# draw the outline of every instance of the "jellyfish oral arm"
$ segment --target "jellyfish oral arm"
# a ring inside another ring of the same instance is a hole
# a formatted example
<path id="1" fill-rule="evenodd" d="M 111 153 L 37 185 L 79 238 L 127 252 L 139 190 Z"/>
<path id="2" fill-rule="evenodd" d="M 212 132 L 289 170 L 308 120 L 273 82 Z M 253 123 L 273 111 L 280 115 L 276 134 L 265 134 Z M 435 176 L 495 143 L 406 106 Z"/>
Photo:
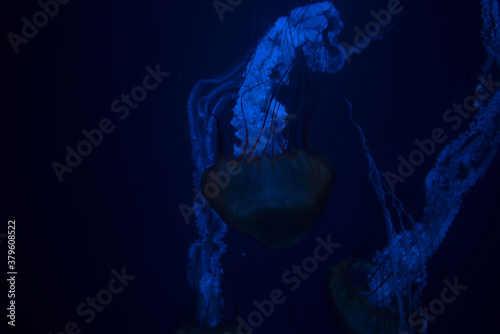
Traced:
<path id="1" fill-rule="evenodd" d="M 345 62 L 345 56 L 336 38 L 343 25 L 338 12 L 329 1 L 318 3 L 294 9 L 288 17 L 280 17 L 264 38 L 260 41 L 247 66 L 243 83 L 238 93 L 234 109 L 234 116 L 230 124 L 236 128 L 235 137 L 240 140 L 240 144 L 235 143 L 234 149 L 235 156 L 258 156 L 265 152 L 271 155 L 282 152 L 278 142 L 285 142 L 281 131 L 285 126 L 285 121 L 287 114 L 284 106 L 273 97 L 278 84 L 286 85 L 289 81 L 289 73 L 294 63 L 298 48 L 306 55 L 308 67 L 313 71 L 320 71 L 333 73 L 341 69 Z M 334 54 L 328 50 L 327 46 L 339 50 Z M 326 41 L 323 36 L 324 29 L 328 29 Z"/>
<path id="2" fill-rule="evenodd" d="M 234 143 L 234 155 L 238 157 L 258 156 L 265 152 L 272 154 L 281 153 L 281 146 L 285 141 L 281 132 L 286 125 L 287 113 L 284 106 L 274 98 L 276 86 L 289 83 L 288 75 L 294 63 L 298 49 L 307 57 L 307 65 L 311 70 L 333 73 L 341 69 L 345 62 L 345 56 L 336 38 L 343 25 L 338 12 L 330 2 L 321 2 L 294 9 L 288 17 L 279 18 L 271 30 L 259 43 L 247 64 L 240 64 L 230 71 L 212 80 L 200 80 L 193 89 L 188 100 L 188 116 L 192 148 L 192 156 L 195 166 L 193 176 L 195 189 L 198 191 L 203 173 L 207 168 L 215 165 L 217 155 L 214 151 L 214 119 L 211 115 L 220 115 L 221 111 L 234 102 L 231 125 L 235 127 L 235 136 L 241 143 Z M 220 282 L 223 273 L 221 259 L 227 247 L 223 240 L 227 228 L 220 218 L 210 207 L 194 204 L 192 209 L 195 213 L 198 238 L 191 246 L 189 253 L 190 262 L 187 276 L 191 286 L 197 292 L 198 306 L 197 314 L 200 325 L 214 328 L 220 321 L 220 307 L 223 303 Z M 331 184 L 334 175 L 332 171 Z"/>
<path id="3" fill-rule="evenodd" d="M 372 303 L 386 308 L 398 301 L 402 330 L 414 331 L 405 322 L 405 314 L 412 310 L 414 300 L 418 298 L 426 284 L 427 274 L 425 264 L 428 258 L 434 255 L 438 249 L 461 207 L 464 196 L 469 190 L 486 172 L 497 154 L 500 143 L 500 91 L 496 90 L 489 99 L 476 105 L 477 111 L 468 129 L 444 147 L 439 154 L 435 165 L 428 173 L 425 179 L 426 199 L 423 222 L 415 222 L 412 216 L 404 210 L 402 204 L 393 193 L 385 191 L 374 159 L 367 146 L 361 126 L 353 121 L 351 112 L 351 122 L 358 128 L 370 170 L 370 181 L 374 188 L 383 211 L 387 230 L 388 246 L 374 254 L 371 260 L 375 265 L 369 275 L 369 291 L 363 292 Z M 497 0 L 489 1 L 482 0 L 483 29 L 481 34 L 488 57 L 482 69 L 484 77 L 488 76 L 494 65 L 500 66 L 500 21 L 498 11 L 499 6 Z M 392 199 L 392 208 L 398 218 L 393 222 L 389 213 L 390 207 L 387 198 Z M 409 230 L 403 228 L 403 216 L 409 220 L 413 228 Z M 396 233 L 393 224 L 398 224 L 402 232 Z M 418 313 L 425 321 L 426 316 Z"/>

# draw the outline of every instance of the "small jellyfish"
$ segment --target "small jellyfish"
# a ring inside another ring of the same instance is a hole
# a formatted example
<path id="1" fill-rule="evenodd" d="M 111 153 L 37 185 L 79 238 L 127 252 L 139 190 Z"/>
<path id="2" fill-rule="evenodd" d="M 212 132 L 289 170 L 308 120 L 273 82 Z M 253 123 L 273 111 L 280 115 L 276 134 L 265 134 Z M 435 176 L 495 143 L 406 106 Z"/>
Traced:
<path id="1" fill-rule="evenodd" d="M 397 334 L 400 327 L 400 321 L 397 304 L 389 305 L 385 306 L 375 303 L 369 298 L 370 288 L 369 281 L 371 274 L 376 268 L 376 264 L 369 261 L 357 260 L 352 257 L 339 263 L 330 269 L 327 278 L 327 288 L 330 306 L 333 316 L 346 333 L 367 334 Z"/>

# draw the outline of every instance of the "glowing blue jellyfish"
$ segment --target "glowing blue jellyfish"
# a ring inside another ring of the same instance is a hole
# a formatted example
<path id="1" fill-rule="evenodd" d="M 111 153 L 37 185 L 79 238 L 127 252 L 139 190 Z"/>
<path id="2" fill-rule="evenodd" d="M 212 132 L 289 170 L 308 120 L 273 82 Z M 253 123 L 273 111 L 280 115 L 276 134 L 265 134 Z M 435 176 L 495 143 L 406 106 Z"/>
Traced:
<path id="1" fill-rule="evenodd" d="M 335 173 L 331 162 L 324 156 L 310 152 L 306 138 L 302 138 L 303 145 L 299 144 L 290 124 L 300 118 L 309 118 L 316 92 L 312 91 L 302 96 L 302 110 L 287 110 L 278 97 L 280 92 L 290 85 L 290 73 L 303 63 L 311 73 L 333 73 L 341 69 L 345 61 L 345 56 L 336 38 L 343 25 L 338 12 L 330 2 L 322 2 L 294 9 L 288 17 L 279 18 L 245 63 L 216 79 L 199 81 L 192 91 L 188 103 L 188 112 L 193 151 L 192 156 L 195 163 L 194 182 L 196 188 L 200 187 L 200 202 L 193 207 L 200 238 L 190 248 L 190 268 L 188 275 L 192 288 L 199 293 L 199 323 L 206 328 L 216 326 L 220 321 L 219 309 L 223 302 L 220 296 L 220 283 L 222 271 L 220 259 L 227 249 L 222 240 L 227 228 L 219 216 L 223 218 L 225 223 L 237 230 L 249 234 L 266 245 L 274 247 L 286 247 L 299 241 L 306 235 L 312 224 L 323 211 L 333 186 Z M 234 142 L 229 152 L 223 145 L 224 129 L 221 125 L 228 118 L 235 131 L 229 135 Z M 246 199 L 240 196 L 243 192 L 242 187 L 246 187 Z M 260 188 L 256 184 L 262 179 Z M 230 158 L 224 159 L 226 152 Z"/>
<path id="2" fill-rule="evenodd" d="M 486 173 L 497 152 L 500 141 L 500 93 L 496 91 L 482 101 L 476 98 L 476 107 L 475 119 L 464 133 L 444 147 L 438 156 L 436 164 L 429 172 L 425 180 L 426 192 L 426 201 L 423 222 L 415 222 L 414 218 L 404 210 L 403 205 L 394 194 L 390 192 L 382 181 L 382 176 L 367 146 L 365 136 L 360 126 L 351 119 L 353 123 L 359 130 L 370 169 L 370 178 L 383 211 L 387 233 L 388 244 L 386 248 L 376 252 L 370 260 L 348 259 L 331 268 L 328 280 L 328 290 L 333 314 L 342 323 L 346 333 L 421 333 L 427 330 L 427 317 L 418 309 L 418 303 L 421 293 L 427 282 L 426 261 L 437 251 L 462 204 L 463 197 L 479 178 Z M 495 63 L 500 66 L 500 26 L 498 1 L 482 1 L 483 30 L 482 35 L 488 58 L 483 68 L 483 78 L 487 77 Z M 412 229 L 407 229 L 402 225 L 405 218 L 411 222 Z M 486 88 L 480 84 L 476 90 L 484 93 Z M 397 217 L 396 221 L 390 217 Z"/>
<path id="3" fill-rule="evenodd" d="M 189 250 L 190 266 L 188 277 L 191 286 L 197 293 L 199 326 L 206 329 L 219 326 L 221 322 L 221 280 L 223 273 L 221 259 L 227 250 L 223 238 L 229 226 L 252 236 L 263 243 L 275 247 L 285 247 L 300 241 L 307 233 L 312 222 L 279 226 L 282 239 L 269 223 L 256 227 L 255 219 L 242 222 L 241 201 L 235 206 L 228 205 L 238 194 L 223 193 L 239 182 L 234 182 L 247 167 L 246 177 L 253 182 L 252 171 L 259 175 L 258 166 L 269 164 L 268 170 L 275 170 L 277 179 L 290 172 L 290 168 L 273 168 L 272 161 L 292 161 L 292 165 L 300 169 L 299 160 L 306 160 L 311 168 L 309 181 L 295 184 L 293 178 L 285 182 L 302 189 L 313 179 L 325 181 L 327 188 L 300 193 L 307 199 L 310 194 L 323 203 L 316 208 L 306 207 L 303 212 L 322 212 L 333 185 L 334 171 L 326 157 L 315 156 L 314 164 L 308 152 L 305 157 L 287 157 L 287 153 L 307 147 L 307 138 L 303 137 L 304 145 L 298 145 L 292 131 L 297 118 L 308 118 L 314 93 L 300 98 L 302 108 L 290 111 L 279 98 L 280 92 L 293 85 L 291 73 L 304 63 L 309 73 L 334 73 L 342 69 L 346 58 L 336 38 L 343 25 L 338 12 L 329 1 L 294 9 L 288 17 L 279 18 L 246 61 L 217 79 L 199 81 L 191 93 L 188 104 L 188 113 L 195 166 L 194 181 L 199 201 L 192 209 L 196 217 L 198 237 Z M 400 200 L 388 190 L 369 149 L 361 126 L 354 122 L 351 110 L 351 121 L 359 130 L 370 170 L 370 178 L 383 211 L 387 234 L 387 246 L 365 260 L 351 258 L 337 264 L 330 270 L 328 291 L 334 316 L 348 333 L 410 333 L 426 331 L 426 317 L 417 310 L 421 293 L 427 282 L 426 262 L 438 249 L 462 204 L 463 196 L 487 170 L 496 154 L 500 140 L 500 94 L 492 91 L 492 96 L 477 103 L 477 113 L 468 130 L 444 147 L 425 180 L 426 194 L 425 215 L 421 222 L 417 222 L 404 208 Z M 482 70 L 485 77 L 500 61 L 500 26 L 498 2 L 482 0 L 483 38 L 488 58 Z M 285 216 L 289 209 L 280 211 L 285 205 L 278 205 L 278 210 L 263 206 L 246 207 L 250 216 L 261 218 L 268 214 Z M 417 317 L 423 328 L 413 328 L 411 324 Z M 284 193 L 265 192 L 267 197 L 280 196 Z M 407 230 L 402 221 L 409 221 L 412 228 Z M 228 136 L 232 141 L 230 147 L 224 145 Z M 298 205 L 291 196 L 292 208 Z M 244 160 L 247 165 L 238 164 Z"/>

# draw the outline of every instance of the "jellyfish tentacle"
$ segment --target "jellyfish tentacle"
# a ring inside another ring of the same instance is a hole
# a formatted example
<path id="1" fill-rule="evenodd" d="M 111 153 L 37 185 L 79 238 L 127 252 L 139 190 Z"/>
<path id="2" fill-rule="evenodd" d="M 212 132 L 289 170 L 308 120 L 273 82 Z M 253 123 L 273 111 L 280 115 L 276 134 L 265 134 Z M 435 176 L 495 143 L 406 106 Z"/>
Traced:
<path id="1" fill-rule="evenodd" d="M 189 259 L 187 277 L 191 287 L 197 294 L 198 303 L 197 312 L 199 325 L 210 327 L 216 326 L 220 320 L 219 308 L 223 302 L 220 292 L 220 282 L 223 271 L 221 267 L 221 258 L 225 254 L 227 247 L 223 240 L 227 227 L 215 213 L 207 205 L 194 204 L 192 208 L 195 217 L 198 234 L 198 238 L 191 246 L 188 253 Z M 235 89 L 240 87 L 241 75 L 244 70 L 244 65 L 240 64 L 228 72 L 215 79 L 200 80 L 193 89 L 189 97 L 187 110 L 192 148 L 192 157 L 195 167 L 193 175 L 195 188 L 200 195 L 199 182 L 205 169 L 216 161 L 216 157 L 213 140 L 215 136 L 212 132 L 214 123 L 221 114 L 223 109 L 234 99 Z"/>
<path id="2" fill-rule="evenodd" d="M 356 285 L 354 280 L 340 270 L 345 263 L 339 264 L 331 269 L 329 277 L 329 291 L 334 315 L 341 318 L 346 324 L 350 333 L 381 333 L 380 328 L 374 325 L 359 326 L 351 316 L 338 308 L 344 301 L 337 291 L 350 291 L 358 302 L 358 319 L 368 319 L 373 313 L 373 307 L 381 307 L 388 311 L 394 308 L 394 301 L 397 301 L 401 329 L 413 334 L 414 329 L 406 323 L 405 315 L 415 311 L 424 321 L 422 329 L 425 333 L 427 317 L 417 309 L 416 302 L 427 282 L 426 260 L 435 254 L 459 211 L 465 194 L 486 173 L 498 151 L 500 143 L 500 91 L 495 91 L 489 99 L 476 106 L 477 111 L 468 129 L 444 147 L 438 155 L 435 165 L 428 173 L 425 179 L 426 198 L 423 221 L 417 223 L 410 214 L 405 211 L 401 202 L 396 195 L 385 190 L 375 160 L 369 150 L 361 126 L 352 120 L 352 104 L 348 101 L 351 123 L 358 129 L 370 170 L 369 180 L 372 184 L 384 214 L 388 238 L 388 246 L 374 253 L 370 261 L 375 264 L 370 272 L 364 274 L 364 283 L 368 282 L 369 290 L 364 290 L 366 284 Z M 482 0 L 483 29 L 481 33 L 488 57 L 483 68 L 483 77 L 487 75 L 495 62 L 500 66 L 500 23 L 497 0 L 488 1 Z M 395 211 L 401 232 L 396 234 L 389 210 L 389 203 Z M 405 229 L 403 223 L 403 215 L 409 219 L 412 229 Z M 392 201 L 387 204 L 386 195 L 391 195 Z M 388 319 L 379 317 L 378 320 L 385 323 Z M 360 265 L 363 260 L 355 260 L 355 265 Z M 396 333 L 394 326 L 390 333 Z M 359 299 L 363 294 L 367 299 Z M 407 299 L 401 298 L 406 294 Z"/>
<path id="3" fill-rule="evenodd" d="M 230 124 L 235 128 L 233 150 L 234 157 L 259 157 L 265 153 L 278 156 L 288 144 L 282 133 L 287 113 L 284 106 L 274 97 L 278 88 L 288 85 L 290 70 L 295 65 L 298 48 L 306 55 L 310 70 L 333 73 L 341 69 L 345 62 L 345 56 L 335 38 L 343 24 L 334 6 L 329 2 L 321 2 L 292 10 L 288 17 L 279 18 L 248 59 L 226 74 L 211 80 L 200 80 L 191 92 L 188 103 L 188 115 L 192 148 L 192 157 L 195 167 L 193 176 L 196 189 L 201 195 L 206 187 L 200 187 L 208 169 L 217 167 L 217 155 L 214 146 L 214 133 L 228 107 L 234 109 Z M 198 315 L 200 324 L 211 327 L 216 326 L 220 320 L 219 308 L 222 303 L 220 280 L 222 275 L 221 259 L 227 247 L 223 240 L 227 228 L 217 213 L 208 205 L 194 203 L 193 208 L 199 237 L 192 245 L 189 252 L 190 261 L 188 275 L 192 288 L 198 292 L 199 308 Z M 334 182 L 335 174 L 332 163 L 322 155 L 308 155 L 296 151 L 295 162 L 308 173 L 309 183 L 313 181 L 322 186 L 312 190 L 306 180 L 292 184 L 301 195 L 310 191 L 319 203 L 300 203 L 299 207 L 309 224 L 312 216 L 315 220 L 325 207 Z M 298 241 L 303 237 L 305 229 L 296 225 L 296 234 L 280 240 L 269 240 L 272 245 L 284 246 Z M 279 195 L 277 191 L 271 191 L 267 194 L 288 202 L 292 196 L 286 193 Z M 290 173 L 286 166 L 280 166 L 283 173 L 277 182 L 291 182 L 287 177 Z M 276 227 L 270 226 L 264 237 L 267 241 L 270 234 L 278 235 Z M 209 201 L 211 206 L 222 200 L 223 195 Z M 270 170 L 261 169 L 264 178 L 270 178 Z M 246 184 L 250 175 L 241 175 L 241 182 Z M 265 155 L 260 162 L 270 163 L 270 156 Z M 238 182 L 236 176 L 230 180 L 233 188 Z M 329 30 L 327 40 L 323 36 L 327 26 Z M 329 52 L 326 44 L 339 52 Z M 284 156 L 276 161 L 290 161 Z M 283 217 L 278 217 L 281 223 L 285 223 Z M 261 207 L 265 211 L 273 208 Z M 218 159 L 223 165 L 225 159 Z M 290 210 L 283 210 L 290 216 Z"/>

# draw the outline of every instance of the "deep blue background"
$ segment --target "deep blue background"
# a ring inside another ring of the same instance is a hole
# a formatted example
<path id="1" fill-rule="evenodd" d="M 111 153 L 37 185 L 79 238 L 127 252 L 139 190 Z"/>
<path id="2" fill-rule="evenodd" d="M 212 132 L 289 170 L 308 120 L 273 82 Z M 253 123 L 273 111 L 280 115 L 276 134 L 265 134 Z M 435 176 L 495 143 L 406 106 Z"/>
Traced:
<path id="1" fill-rule="evenodd" d="M 246 0 L 220 22 L 210 1 L 73 1 L 61 7 L 59 13 L 16 55 L 4 36 L 2 47 L 2 182 L 1 233 L 5 233 L 8 218 L 17 220 L 17 325 L 14 333 L 58 333 L 70 319 L 76 321 L 84 333 L 172 333 L 180 326 L 193 323 L 195 305 L 186 280 L 187 251 L 196 236 L 195 224 L 185 225 L 177 207 L 182 202 L 189 204 L 193 195 L 191 151 L 186 108 L 188 95 L 198 79 L 215 77 L 240 62 L 275 21 L 306 2 Z M 323 283 L 328 268 L 356 251 L 366 255 L 383 245 L 384 228 L 381 213 L 367 178 L 368 170 L 357 131 L 350 123 L 342 93 L 351 100 L 356 120 L 362 125 L 380 170 L 396 170 L 398 154 L 407 155 L 415 148 L 412 140 L 428 138 L 433 127 L 446 127 L 441 118 L 444 111 L 474 91 L 485 56 L 479 34 L 481 23 L 479 1 L 413 1 L 395 22 L 393 29 L 371 44 L 340 72 L 329 77 L 318 98 L 310 133 L 313 148 L 330 156 L 337 168 L 337 182 L 326 212 L 303 242 L 284 250 L 267 249 L 248 237 L 228 232 L 228 254 L 223 258 L 225 311 L 229 324 L 237 314 L 245 317 L 253 310 L 252 301 L 266 299 L 274 288 L 288 289 L 281 281 L 281 273 L 311 254 L 317 238 L 329 235 L 342 246 L 281 307 L 254 333 L 338 333 L 338 329 L 329 315 Z M 440 295 L 444 279 L 458 278 L 470 287 L 429 326 L 429 333 L 498 333 L 498 307 L 499 165 L 498 157 L 488 173 L 466 197 L 464 205 L 438 255 L 430 262 L 430 283 L 423 296 L 427 302 Z M 74 147 L 82 139 L 81 130 L 95 128 L 102 117 L 112 119 L 117 128 L 60 184 L 50 165 L 55 160 L 63 163 L 66 144 Z M 171 75 L 121 122 L 109 108 L 112 101 L 142 82 L 146 67 L 158 64 Z M 75 313 L 76 306 L 108 285 L 112 269 L 123 269 L 137 277 L 88 325 Z M 387 0 L 364 1 L 334 1 L 346 25 L 340 39 L 352 44 L 355 26 L 363 27 L 371 18 L 369 12 L 386 8 Z M 395 191 L 416 219 L 422 218 L 424 192 L 423 179 L 434 163 L 435 154 Z M 36 1 L 21 1 L 2 11 L 1 31 L 19 33 L 23 16 L 31 17 L 39 8 Z M 459 133 L 446 128 L 451 137 Z M 2 239 L 2 255 L 7 250 Z"/>

